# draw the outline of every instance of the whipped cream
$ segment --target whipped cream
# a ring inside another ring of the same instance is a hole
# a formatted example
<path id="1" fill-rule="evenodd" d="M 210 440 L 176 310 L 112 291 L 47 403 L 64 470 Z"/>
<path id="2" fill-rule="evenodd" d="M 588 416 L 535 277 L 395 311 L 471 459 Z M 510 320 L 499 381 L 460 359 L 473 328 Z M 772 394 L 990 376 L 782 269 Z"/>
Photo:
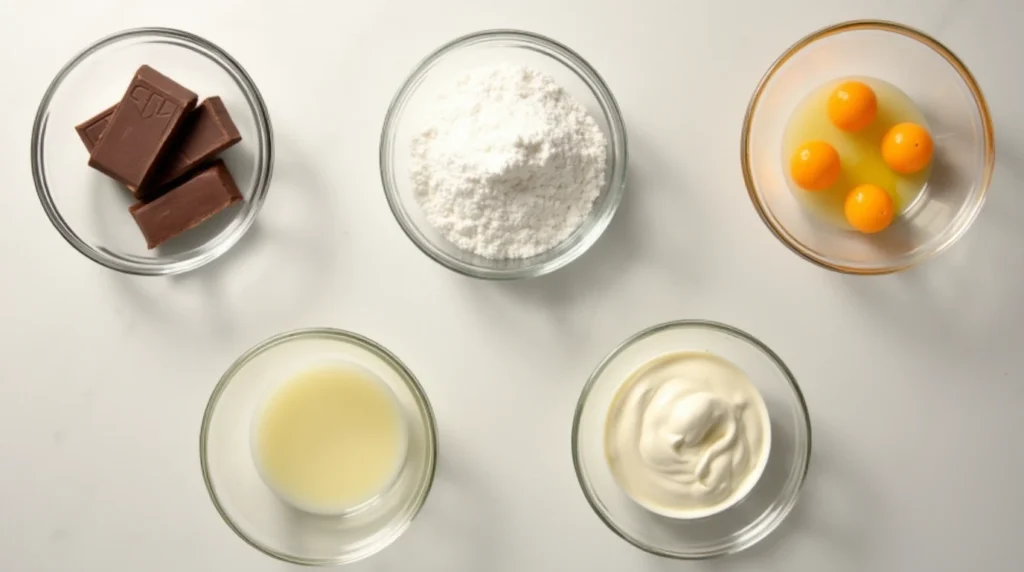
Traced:
<path id="1" fill-rule="evenodd" d="M 712 354 L 699 352 L 678 352 L 661 356 L 639 368 L 622 384 L 610 407 L 605 428 L 605 452 L 612 473 L 619 486 L 636 502 L 650 511 L 674 518 L 699 518 L 722 511 L 742 499 L 753 487 L 765 466 L 770 446 L 770 421 L 762 397 L 745 373 L 730 362 Z"/>

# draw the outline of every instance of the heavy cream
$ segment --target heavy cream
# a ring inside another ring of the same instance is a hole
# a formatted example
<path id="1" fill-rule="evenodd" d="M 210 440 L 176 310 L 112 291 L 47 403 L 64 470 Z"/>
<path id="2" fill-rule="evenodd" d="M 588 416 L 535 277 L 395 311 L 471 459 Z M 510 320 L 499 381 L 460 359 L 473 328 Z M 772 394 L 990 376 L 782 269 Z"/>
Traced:
<path id="1" fill-rule="evenodd" d="M 612 473 L 619 486 L 636 502 L 650 511 L 674 518 L 699 518 L 719 512 L 738 502 L 751 490 L 764 469 L 770 448 L 770 425 L 767 410 L 761 395 L 744 372 L 728 361 L 709 353 L 697 352 L 677 352 L 661 356 L 639 368 L 622 384 L 610 406 L 605 429 L 605 453 Z"/>

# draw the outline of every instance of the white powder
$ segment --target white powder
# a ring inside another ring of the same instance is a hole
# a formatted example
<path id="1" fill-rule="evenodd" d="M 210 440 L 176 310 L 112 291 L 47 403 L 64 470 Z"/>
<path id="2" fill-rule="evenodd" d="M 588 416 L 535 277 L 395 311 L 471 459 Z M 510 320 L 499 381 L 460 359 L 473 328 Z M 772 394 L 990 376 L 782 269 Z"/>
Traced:
<path id="1" fill-rule="evenodd" d="M 440 94 L 426 126 L 412 141 L 414 194 L 430 224 L 459 248 L 492 259 L 527 258 L 544 252 L 559 244 L 583 223 L 604 186 L 606 174 L 607 140 L 594 119 L 551 77 L 525 66 L 505 65 L 471 70 Z"/>

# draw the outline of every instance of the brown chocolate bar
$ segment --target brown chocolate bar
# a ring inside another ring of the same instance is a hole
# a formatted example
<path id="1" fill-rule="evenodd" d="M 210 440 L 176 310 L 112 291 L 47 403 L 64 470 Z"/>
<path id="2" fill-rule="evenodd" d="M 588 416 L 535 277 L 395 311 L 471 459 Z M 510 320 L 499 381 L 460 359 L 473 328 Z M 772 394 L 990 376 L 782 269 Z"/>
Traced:
<path id="1" fill-rule="evenodd" d="M 154 184 L 167 184 L 179 178 L 198 165 L 212 158 L 224 150 L 241 141 L 241 136 L 220 97 L 215 96 L 207 99 L 188 116 L 180 138 L 176 146 L 171 149 L 161 163 Z"/>
<path id="2" fill-rule="evenodd" d="M 126 185 L 138 196 L 144 193 L 146 183 L 151 179 L 162 153 L 166 150 L 188 113 L 195 107 L 197 95 L 146 65 L 139 68 L 121 101 L 110 118 L 107 128 L 93 150 L 89 161 L 89 165 Z"/>
<path id="3" fill-rule="evenodd" d="M 222 160 L 217 160 L 208 166 L 196 171 L 179 185 L 170 190 L 162 196 L 148 203 L 138 203 L 129 209 L 151 249 L 196 226 L 230 205 L 243 200 L 233 178 Z"/>
<path id="4" fill-rule="evenodd" d="M 115 104 L 96 115 L 80 125 L 76 126 L 76 129 L 87 150 L 91 153 L 100 140 L 109 125 L 111 118 L 119 104 Z"/>
<path id="5" fill-rule="evenodd" d="M 146 185 L 152 189 L 162 189 L 181 177 L 194 168 L 241 141 L 241 136 L 222 100 L 218 95 L 204 100 L 187 116 L 183 125 L 171 148 L 160 162 L 151 182 Z M 92 151 L 102 136 L 117 105 L 116 104 L 76 127 L 87 150 Z"/>

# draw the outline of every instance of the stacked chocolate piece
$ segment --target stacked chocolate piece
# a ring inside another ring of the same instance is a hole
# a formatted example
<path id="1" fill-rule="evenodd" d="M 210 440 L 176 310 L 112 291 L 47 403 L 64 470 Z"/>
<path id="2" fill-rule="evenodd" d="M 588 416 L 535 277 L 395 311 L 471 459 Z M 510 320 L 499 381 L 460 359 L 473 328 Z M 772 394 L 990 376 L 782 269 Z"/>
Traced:
<path id="1" fill-rule="evenodd" d="M 232 176 L 217 154 L 241 141 L 241 136 L 220 97 L 210 97 L 197 105 L 197 95 L 149 66 L 139 68 L 121 101 L 75 128 L 90 154 L 89 165 L 125 185 L 138 202 L 129 209 L 151 249 L 200 224 L 228 206 L 240 201 L 242 197 Z"/>

